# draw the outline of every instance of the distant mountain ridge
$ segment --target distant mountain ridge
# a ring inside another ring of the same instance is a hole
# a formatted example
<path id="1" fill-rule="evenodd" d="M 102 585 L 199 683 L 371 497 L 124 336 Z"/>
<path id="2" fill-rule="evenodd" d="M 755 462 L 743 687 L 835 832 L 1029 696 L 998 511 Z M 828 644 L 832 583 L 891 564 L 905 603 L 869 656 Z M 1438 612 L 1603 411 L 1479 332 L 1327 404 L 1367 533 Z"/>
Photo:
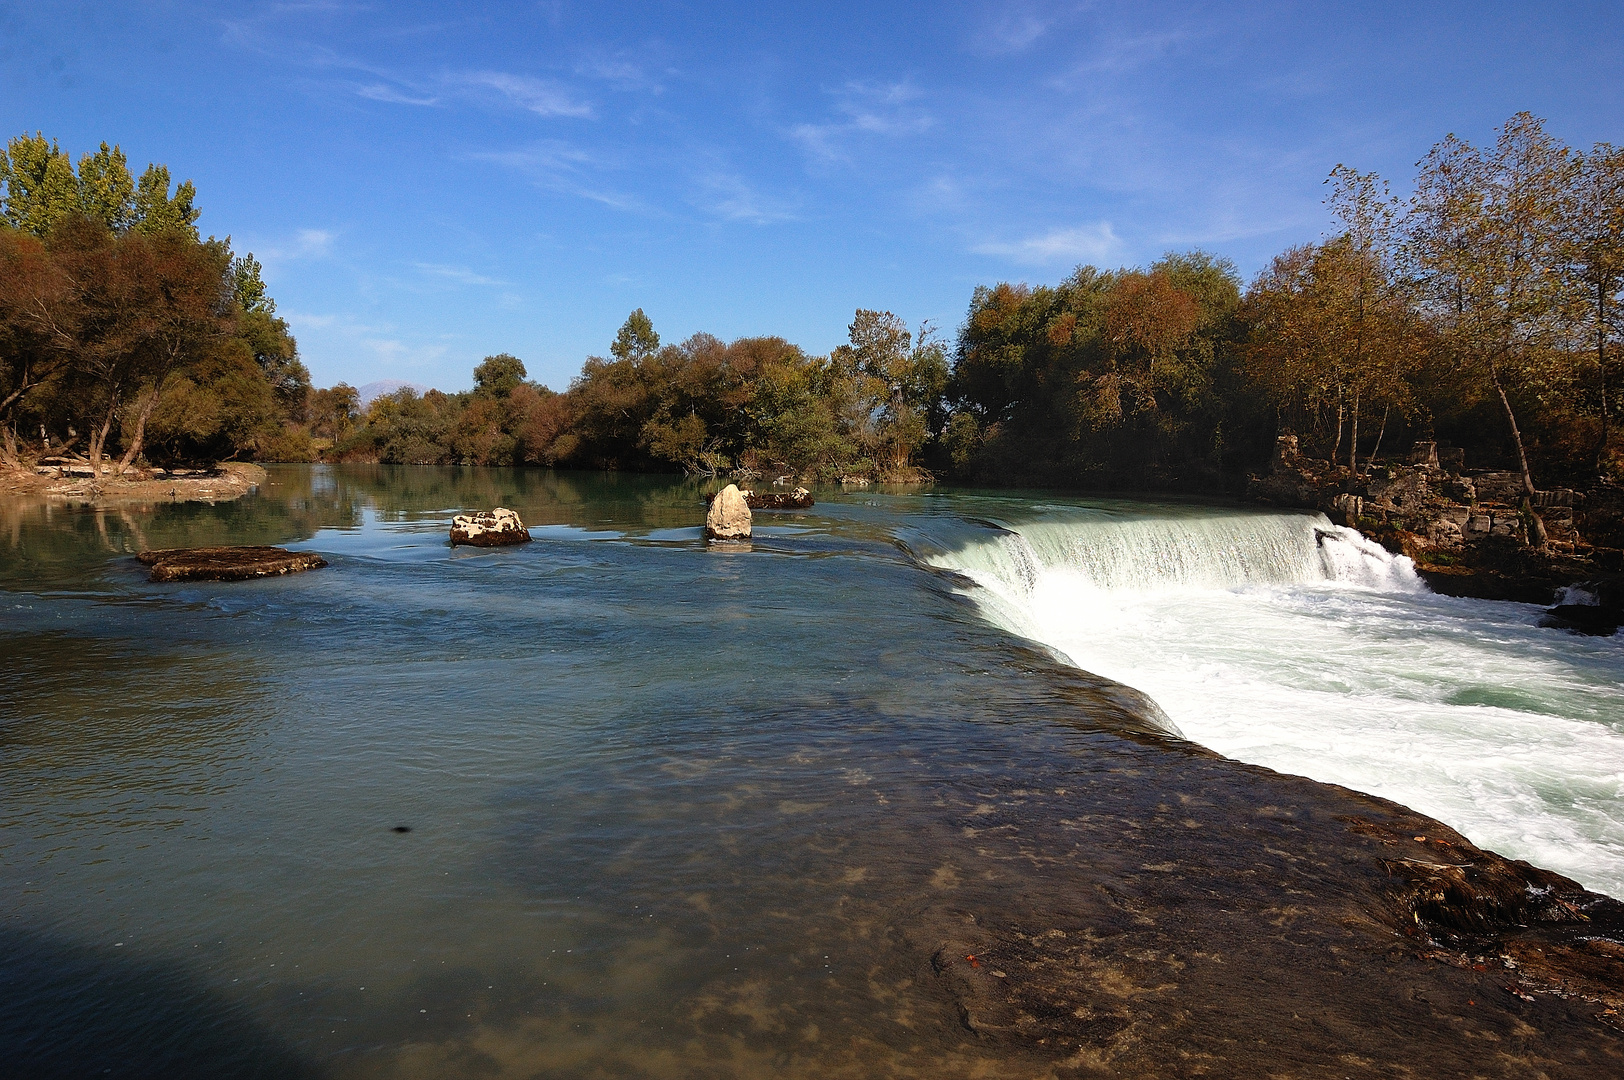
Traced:
<path id="1" fill-rule="evenodd" d="M 402 388 L 410 388 L 420 395 L 427 393 L 431 388 L 425 385 L 401 380 L 385 379 L 367 383 L 357 388 L 360 406 L 364 409 L 376 398 L 394 393 Z"/>

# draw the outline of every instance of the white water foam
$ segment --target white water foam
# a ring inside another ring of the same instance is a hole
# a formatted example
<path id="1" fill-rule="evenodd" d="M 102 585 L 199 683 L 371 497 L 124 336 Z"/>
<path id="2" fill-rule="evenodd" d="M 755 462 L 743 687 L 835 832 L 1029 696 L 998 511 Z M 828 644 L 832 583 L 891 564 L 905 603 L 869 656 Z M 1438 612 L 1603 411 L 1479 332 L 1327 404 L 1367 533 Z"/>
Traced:
<path id="1" fill-rule="evenodd" d="M 1318 515 L 1217 513 L 1179 516 L 1101 517 L 1020 524 L 930 561 L 966 575 L 981 587 L 972 592 L 987 617 L 1007 629 L 1057 648 L 1080 667 L 1139 689 L 1155 699 L 1187 737 L 1234 758 L 1395 799 L 1450 824 L 1480 845 L 1560 871 L 1597 890 L 1624 897 L 1624 638 L 1588 639 L 1536 627 L 1539 608 L 1434 596 L 1417 577 L 1411 562 Z"/>

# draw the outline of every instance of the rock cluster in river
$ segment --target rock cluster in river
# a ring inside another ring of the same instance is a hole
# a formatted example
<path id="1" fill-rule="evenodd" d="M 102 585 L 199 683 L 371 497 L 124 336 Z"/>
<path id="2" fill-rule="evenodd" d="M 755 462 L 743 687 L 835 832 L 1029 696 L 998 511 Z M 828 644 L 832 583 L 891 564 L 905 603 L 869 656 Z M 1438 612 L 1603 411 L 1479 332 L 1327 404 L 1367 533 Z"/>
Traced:
<path id="1" fill-rule="evenodd" d="M 745 496 L 736 485 L 729 484 L 712 499 L 706 516 L 705 535 L 708 540 L 724 541 L 745 540 L 751 537 L 751 511 Z"/>
<path id="2" fill-rule="evenodd" d="M 484 511 L 454 516 L 450 532 L 450 541 L 453 546 L 464 545 L 487 547 L 528 543 L 532 538 L 516 511 L 499 507 L 489 513 Z"/>

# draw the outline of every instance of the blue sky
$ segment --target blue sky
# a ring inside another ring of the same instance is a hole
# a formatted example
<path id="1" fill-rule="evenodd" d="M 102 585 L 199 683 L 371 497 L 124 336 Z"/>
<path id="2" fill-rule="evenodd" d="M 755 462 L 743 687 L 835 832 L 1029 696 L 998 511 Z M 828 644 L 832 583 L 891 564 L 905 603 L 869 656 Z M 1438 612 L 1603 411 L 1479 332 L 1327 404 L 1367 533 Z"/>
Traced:
<path id="1" fill-rule="evenodd" d="M 1140 265 L 1171 249 L 1199 247 L 1233 259 L 1248 279 L 1278 250 L 1324 233 L 1323 178 L 1339 162 L 1381 172 L 1405 191 L 1417 160 L 1448 131 L 1483 141 L 1514 111 L 1530 109 L 1572 145 L 1624 140 L 1624 5 L 1452 3 L 1247 4 L 1111 3 L 807 4 L 339 3 L 0 2 L 0 111 L 6 136 L 41 129 L 76 157 L 103 139 L 122 144 L 135 166 L 158 160 L 198 185 L 202 229 L 256 253 L 318 385 L 398 378 L 459 390 L 481 356 L 505 350 L 524 358 L 532 376 L 562 389 L 587 354 L 602 353 L 630 309 L 644 307 L 663 336 L 779 334 L 820 353 L 841 342 L 855 307 L 883 308 L 954 331 L 977 283 L 1056 281 L 1078 263 Z"/>

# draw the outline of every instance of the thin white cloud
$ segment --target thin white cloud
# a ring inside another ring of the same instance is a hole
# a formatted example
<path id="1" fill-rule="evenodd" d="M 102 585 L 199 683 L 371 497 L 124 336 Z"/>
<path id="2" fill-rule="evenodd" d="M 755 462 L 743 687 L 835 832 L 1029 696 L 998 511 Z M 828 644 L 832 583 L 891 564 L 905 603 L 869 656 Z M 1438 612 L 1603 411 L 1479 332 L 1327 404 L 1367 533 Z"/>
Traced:
<path id="1" fill-rule="evenodd" d="M 509 102 L 538 115 L 589 118 L 593 116 L 592 104 L 575 98 L 567 88 L 555 81 L 494 71 L 485 71 L 453 76 L 450 81 L 459 82 L 471 88 L 482 88 L 494 91 Z"/>
<path id="2" fill-rule="evenodd" d="M 371 324 L 360 321 L 348 313 L 321 314 L 301 311 L 281 312 L 294 330 L 305 337 L 303 350 L 314 363 L 321 353 L 346 357 L 345 365 L 352 370 L 359 368 L 375 378 L 398 378 L 404 375 L 431 375 L 451 349 L 447 344 L 403 341 L 398 327 L 388 324 Z M 365 376 L 357 375 L 356 382 L 369 381 Z M 371 357 L 357 363 L 356 357 Z"/>
<path id="3" fill-rule="evenodd" d="M 788 206 L 757 191 L 742 178 L 730 173 L 717 171 L 705 174 L 696 178 L 699 191 L 693 202 L 700 208 L 724 220 L 760 225 L 794 219 L 794 214 Z"/>
<path id="4" fill-rule="evenodd" d="M 314 329 L 326 329 L 336 324 L 338 317 L 333 315 L 323 315 L 304 313 L 284 309 L 281 314 L 295 330 Z"/>
<path id="5" fill-rule="evenodd" d="M 466 267 L 453 265 L 416 262 L 413 266 L 424 274 L 447 279 L 466 285 L 481 286 L 508 286 L 507 282 L 479 274 Z"/>
<path id="6" fill-rule="evenodd" d="M 1122 243 L 1109 222 L 1102 221 L 1091 225 L 1069 228 L 1059 228 L 1011 242 L 989 242 L 976 245 L 971 250 L 978 254 L 1000 256 L 1021 264 L 1042 265 L 1069 262 L 1105 262 L 1121 249 Z"/>
<path id="7" fill-rule="evenodd" d="M 657 95 L 663 93 L 665 88 L 661 79 L 644 64 L 621 57 L 603 56 L 593 56 L 582 60 L 573 68 L 576 75 L 605 83 L 614 89 L 627 92 L 646 91 Z M 664 74 L 672 74 L 668 69 Z"/>
<path id="8" fill-rule="evenodd" d="M 265 266 L 268 273 L 278 264 L 300 260 L 326 258 L 332 254 L 335 234 L 329 230 L 308 228 L 298 230 L 291 236 L 265 244 L 245 245 Z"/>
<path id="9" fill-rule="evenodd" d="M 998 53 L 1014 53 L 1024 51 L 1049 32 L 1055 21 L 1051 15 L 1030 4 L 1014 4 L 1002 8 L 979 28 L 973 44 L 979 51 Z"/>
<path id="10" fill-rule="evenodd" d="M 805 123 L 792 126 L 787 133 L 816 158 L 826 161 L 842 160 L 848 156 L 844 145 L 855 136 L 908 137 L 924 133 L 935 126 L 935 118 L 913 103 L 923 98 L 922 92 L 908 83 L 881 84 L 849 82 L 837 91 L 836 109 L 844 118 L 819 124 Z"/>
<path id="11" fill-rule="evenodd" d="M 612 170 L 613 166 L 599 157 L 561 140 L 544 140 L 522 150 L 490 152 L 468 155 L 473 160 L 490 162 L 521 172 L 540 188 L 593 201 L 617 210 L 647 214 L 654 211 L 640 198 L 606 187 L 599 182 L 600 175 Z"/>
<path id="12" fill-rule="evenodd" d="M 440 104 L 441 99 L 436 96 L 415 95 L 397 90 L 384 84 L 369 84 L 360 87 L 355 91 L 359 96 L 372 100 L 389 103 L 417 106 L 435 106 Z"/>

